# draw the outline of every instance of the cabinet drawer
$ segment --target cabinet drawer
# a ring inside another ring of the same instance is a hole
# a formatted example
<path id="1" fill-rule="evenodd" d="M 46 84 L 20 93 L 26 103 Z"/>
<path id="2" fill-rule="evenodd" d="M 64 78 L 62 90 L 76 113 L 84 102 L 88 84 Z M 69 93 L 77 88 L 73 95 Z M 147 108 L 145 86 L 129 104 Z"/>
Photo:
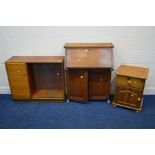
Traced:
<path id="1" fill-rule="evenodd" d="M 12 74 L 27 74 L 27 70 L 26 65 L 25 63 L 6 63 L 6 65 L 7 71 L 9 75 Z"/>
<path id="2" fill-rule="evenodd" d="M 133 108 L 140 108 L 142 100 L 142 95 L 143 91 L 139 89 L 137 89 L 126 87 L 116 86 L 115 91 L 115 95 L 114 102 L 123 105 Z"/>
<path id="3" fill-rule="evenodd" d="M 28 90 L 18 90 L 12 89 L 12 93 L 13 99 L 30 99 L 31 98 L 30 94 Z"/>
<path id="4" fill-rule="evenodd" d="M 119 85 L 131 87 L 142 89 L 144 88 L 145 80 L 141 79 L 135 78 L 124 76 L 117 75 L 116 80 L 116 84 Z"/>

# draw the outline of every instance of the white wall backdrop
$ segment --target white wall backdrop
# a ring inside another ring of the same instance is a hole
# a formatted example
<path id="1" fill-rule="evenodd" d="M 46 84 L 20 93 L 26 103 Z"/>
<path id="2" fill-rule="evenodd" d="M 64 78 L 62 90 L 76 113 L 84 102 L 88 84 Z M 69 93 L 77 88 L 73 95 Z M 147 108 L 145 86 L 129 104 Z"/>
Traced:
<path id="1" fill-rule="evenodd" d="M 6 72 L 4 64 L 5 60 L 12 56 L 28 55 L 32 56 L 43 55 L 64 55 L 64 51 L 65 51 L 63 47 L 65 43 L 78 42 L 94 43 L 97 42 L 111 42 L 115 45 L 113 57 L 114 59 L 114 70 L 112 78 L 112 86 L 114 86 L 114 74 L 117 67 L 121 64 L 125 64 L 139 66 L 148 67 L 150 70 L 148 79 L 146 83 L 145 94 L 155 94 L 155 27 L 103 27 L 99 26 L 77 27 L 62 26 L 58 27 L 36 27 L 38 26 L 32 27 L 13 27 L 0 27 L 0 93 L 10 93 Z"/>

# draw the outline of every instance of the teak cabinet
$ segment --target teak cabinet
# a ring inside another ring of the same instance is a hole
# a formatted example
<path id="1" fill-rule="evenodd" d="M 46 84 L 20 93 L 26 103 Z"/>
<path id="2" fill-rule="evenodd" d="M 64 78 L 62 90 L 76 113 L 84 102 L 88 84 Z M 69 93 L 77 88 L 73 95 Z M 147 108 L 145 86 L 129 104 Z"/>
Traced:
<path id="1" fill-rule="evenodd" d="M 60 56 L 14 56 L 5 62 L 11 91 L 13 99 L 16 100 L 47 100 L 60 101 L 64 101 L 65 96 L 64 93 L 64 58 Z"/>
<path id="2" fill-rule="evenodd" d="M 116 73 L 116 78 L 115 95 L 113 105 L 114 106 L 120 106 L 136 110 L 137 111 L 141 111 L 142 107 L 143 99 L 143 94 L 145 83 L 146 78 L 147 80 L 148 73 L 148 69 L 146 68 L 130 66 L 125 65 L 121 65 L 118 69 Z"/>
<path id="3" fill-rule="evenodd" d="M 112 62 L 112 52 L 113 44 L 109 43 L 86 43 L 88 44 L 82 43 L 84 44 L 76 43 L 68 43 L 70 44 L 65 44 L 66 52 L 66 56 L 65 65 L 67 77 L 67 95 L 68 101 L 72 100 L 80 102 L 86 102 L 89 100 L 102 100 L 106 99 L 109 101 L 111 81 Z"/>

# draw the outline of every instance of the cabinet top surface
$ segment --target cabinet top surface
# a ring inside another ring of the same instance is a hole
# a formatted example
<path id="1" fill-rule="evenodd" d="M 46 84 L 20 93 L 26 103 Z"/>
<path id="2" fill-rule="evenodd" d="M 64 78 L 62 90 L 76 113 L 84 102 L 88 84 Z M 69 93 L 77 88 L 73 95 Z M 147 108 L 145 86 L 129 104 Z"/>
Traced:
<path id="1" fill-rule="evenodd" d="M 64 59 L 64 57 L 62 56 L 14 56 L 12 57 L 5 62 L 10 63 L 17 63 L 15 62 L 19 63 L 17 62 L 30 63 L 62 63 Z"/>
<path id="2" fill-rule="evenodd" d="M 116 72 L 116 74 L 126 76 L 138 78 L 143 79 L 147 79 L 149 70 L 148 68 L 138 67 L 133 66 L 121 65 Z"/>
<path id="3" fill-rule="evenodd" d="M 115 46 L 111 43 L 66 43 L 64 46 L 64 48 L 112 48 Z"/>

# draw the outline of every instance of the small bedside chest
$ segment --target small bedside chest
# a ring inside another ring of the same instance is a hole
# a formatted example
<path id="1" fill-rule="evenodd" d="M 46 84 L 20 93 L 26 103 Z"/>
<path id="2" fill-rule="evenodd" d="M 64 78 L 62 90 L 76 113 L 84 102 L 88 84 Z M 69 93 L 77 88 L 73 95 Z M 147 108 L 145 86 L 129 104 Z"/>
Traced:
<path id="1" fill-rule="evenodd" d="M 149 70 L 146 68 L 130 66 L 125 65 L 121 65 L 118 69 L 116 73 L 116 78 L 115 93 L 113 105 L 114 107 L 116 106 L 120 106 L 136 110 L 137 111 L 141 111 L 142 107 L 143 99 L 143 94 L 145 83 L 146 78 L 147 80 L 148 72 Z"/>

